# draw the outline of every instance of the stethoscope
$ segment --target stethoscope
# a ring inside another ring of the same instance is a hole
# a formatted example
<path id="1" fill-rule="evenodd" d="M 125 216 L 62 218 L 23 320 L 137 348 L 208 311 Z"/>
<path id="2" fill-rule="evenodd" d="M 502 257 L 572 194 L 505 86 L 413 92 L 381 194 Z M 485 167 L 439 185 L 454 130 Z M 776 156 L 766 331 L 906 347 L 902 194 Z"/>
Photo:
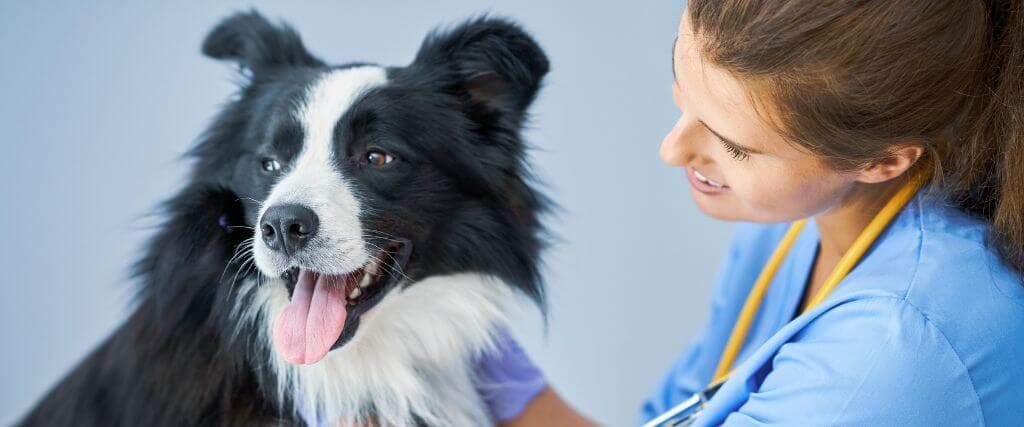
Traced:
<path id="1" fill-rule="evenodd" d="M 806 218 L 792 223 L 762 270 L 748 296 L 727 342 L 710 385 L 705 389 L 695 394 L 643 425 L 642 427 L 687 426 L 695 422 L 707 403 L 727 380 L 754 318 L 779 267 L 806 224 Z M 924 168 L 896 192 L 858 236 L 833 269 L 818 292 L 801 310 L 801 314 L 808 311 L 826 299 L 859 261 L 881 233 L 924 184 L 928 168 Z"/>

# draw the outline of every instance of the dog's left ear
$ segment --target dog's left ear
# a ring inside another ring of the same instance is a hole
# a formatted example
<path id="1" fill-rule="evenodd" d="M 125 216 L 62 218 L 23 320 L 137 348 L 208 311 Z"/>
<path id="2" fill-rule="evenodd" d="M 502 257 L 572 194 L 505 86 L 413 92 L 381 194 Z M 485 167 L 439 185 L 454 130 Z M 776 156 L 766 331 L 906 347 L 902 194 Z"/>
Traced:
<path id="1" fill-rule="evenodd" d="M 297 33 L 286 24 L 274 25 L 255 10 L 245 13 L 237 13 L 221 21 L 207 36 L 202 45 L 202 52 L 211 58 L 234 61 L 244 70 L 253 73 L 258 73 L 265 69 L 282 66 L 320 66 L 324 63 L 307 51 Z"/>
<path id="2" fill-rule="evenodd" d="M 505 19 L 482 17 L 467 22 L 447 31 L 432 33 L 423 43 L 413 64 L 431 68 L 441 68 L 454 78 L 449 89 L 469 97 L 472 102 L 507 114 L 516 119 L 520 118 L 533 100 L 541 85 L 542 78 L 550 70 L 547 57 L 536 41 L 516 24 Z"/>

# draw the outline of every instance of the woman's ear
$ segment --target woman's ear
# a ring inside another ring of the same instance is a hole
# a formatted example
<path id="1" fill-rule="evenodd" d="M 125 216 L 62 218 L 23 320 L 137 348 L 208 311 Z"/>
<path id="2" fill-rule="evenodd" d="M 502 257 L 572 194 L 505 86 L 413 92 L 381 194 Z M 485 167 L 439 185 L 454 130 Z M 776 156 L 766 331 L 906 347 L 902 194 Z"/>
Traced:
<path id="1" fill-rule="evenodd" d="M 925 151 L 924 147 L 918 144 L 897 145 L 890 149 L 887 156 L 880 160 L 871 163 L 861 168 L 858 173 L 857 181 L 865 183 L 880 183 L 885 182 L 902 175 L 911 168 L 923 155 Z"/>
<path id="2" fill-rule="evenodd" d="M 482 17 L 464 23 L 446 31 L 436 32 L 427 37 L 420 49 L 412 65 L 434 72 L 439 71 L 450 78 L 448 90 L 465 97 L 475 105 L 519 119 L 533 100 L 540 87 L 542 79 L 549 69 L 548 59 L 536 41 L 516 24 L 504 19 Z"/>

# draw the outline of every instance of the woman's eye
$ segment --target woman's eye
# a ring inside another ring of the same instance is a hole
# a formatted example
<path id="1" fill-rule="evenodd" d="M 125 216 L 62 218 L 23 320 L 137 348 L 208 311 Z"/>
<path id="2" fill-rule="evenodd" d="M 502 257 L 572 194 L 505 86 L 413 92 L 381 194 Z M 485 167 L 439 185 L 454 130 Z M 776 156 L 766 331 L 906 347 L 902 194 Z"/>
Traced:
<path id="1" fill-rule="evenodd" d="M 281 167 L 280 163 L 275 159 L 270 157 L 261 159 L 261 166 L 264 172 L 268 172 L 272 172 L 271 173 L 280 171 Z"/>
<path id="2" fill-rule="evenodd" d="M 382 166 L 387 164 L 393 161 L 394 157 L 382 151 L 372 150 L 367 153 L 366 159 L 369 164 L 375 166 Z"/>
<path id="3" fill-rule="evenodd" d="M 724 141 L 720 141 L 728 153 L 735 159 L 741 161 L 746 159 L 750 156 L 748 153 L 723 140 Z"/>

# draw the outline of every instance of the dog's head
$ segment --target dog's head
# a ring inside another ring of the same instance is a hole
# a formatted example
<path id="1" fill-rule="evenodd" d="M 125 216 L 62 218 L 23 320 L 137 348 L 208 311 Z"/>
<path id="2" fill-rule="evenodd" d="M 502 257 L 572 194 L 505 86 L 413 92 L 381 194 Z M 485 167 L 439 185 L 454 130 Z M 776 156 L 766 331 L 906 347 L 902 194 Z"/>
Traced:
<path id="1" fill-rule="evenodd" d="M 205 55 L 236 63 L 246 77 L 238 97 L 228 104 L 193 153 L 198 160 L 194 178 L 226 188 L 238 196 L 239 208 L 224 220 L 228 228 L 253 231 L 250 250 L 267 287 L 283 284 L 291 298 L 273 325 L 277 351 L 292 363 L 313 363 L 350 340 L 358 330 L 360 318 L 391 292 L 432 276 L 469 272 L 493 275 L 542 304 L 536 259 L 543 241 L 538 217 L 547 203 L 530 185 L 520 131 L 549 64 L 539 46 L 515 24 L 499 19 L 477 19 L 428 37 L 410 66 L 389 67 L 360 63 L 329 65 L 308 52 L 294 31 L 283 25 L 275 25 L 253 12 L 227 18 L 210 33 L 203 45 Z"/>

